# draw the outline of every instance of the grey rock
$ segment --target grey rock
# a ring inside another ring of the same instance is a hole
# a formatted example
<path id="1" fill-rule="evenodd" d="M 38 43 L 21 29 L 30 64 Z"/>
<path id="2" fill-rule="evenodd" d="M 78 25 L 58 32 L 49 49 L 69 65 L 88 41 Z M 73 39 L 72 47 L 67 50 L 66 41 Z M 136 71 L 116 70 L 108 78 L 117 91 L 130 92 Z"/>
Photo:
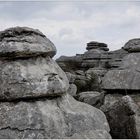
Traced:
<path id="1" fill-rule="evenodd" d="M 118 89 L 125 90 L 138 90 L 140 89 L 139 84 L 140 86 L 140 53 L 132 53 L 127 55 L 123 58 L 120 68 L 120 69 L 111 70 L 106 73 L 104 78 L 103 79 L 102 86 L 103 84 L 103 89 L 105 89 L 110 90 L 108 89 L 114 90 Z"/>
<path id="2" fill-rule="evenodd" d="M 86 76 L 85 75 L 84 71 L 80 70 L 76 70 L 75 73 L 78 75 Z"/>
<path id="3" fill-rule="evenodd" d="M 93 91 L 88 91 L 86 92 L 82 92 L 78 94 L 78 100 L 82 102 L 84 102 L 98 108 L 102 105 L 103 105 L 104 97 L 104 93 L 101 93 Z"/>
<path id="4" fill-rule="evenodd" d="M 129 53 L 127 51 L 123 49 L 120 49 L 118 50 L 108 52 L 108 67 L 106 68 L 111 69 L 119 69 L 121 66 L 123 58 Z"/>
<path id="5" fill-rule="evenodd" d="M 51 139 L 55 138 L 59 139 L 70 138 L 111 138 L 109 132 L 109 127 L 105 116 L 103 112 L 86 104 L 78 102 L 71 96 L 66 93 L 69 87 L 69 82 L 65 74 L 53 59 L 51 58 L 56 52 L 51 43 L 46 39 L 44 35 L 37 30 L 26 28 L 16 27 L 18 28 L 12 28 L 0 33 L 0 40 L 2 44 L 0 46 L 0 50 L 2 54 L 0 58 L 0 101 L 0 138 L 3 139 L 47 139 L 47 138 Z M 85 76 L 79 73 L 75 77 L 80 80 L 85 78 Z M 36 48 L 32 46 L 37 45 Z M 14 41 L 14 44 L 10 43 Z"/>
<path id="6" fill-rule="evenodd" d="M 10 59 L 12 58 L 27 57 L 37 56 L 40 55 L 53 57 L 56 53 L 56 49 L 53 43 L 44 35 L 38 30 L 30 29 L 32 28 L 22 27 L 16 27 L 14 28 L 10 28 L 0 32 L 0 57 L 4 57 Z"/>
<path id="7" fill-rule="evenodd" d="M 81 67 L 82 59 L 82 55 L 77 55 L 75 56 L 70 56 L 72 57 L 64 56 L 59 57 L 61 58 L 56 59 L 56 61 L 62 69 L 66 72 L 72 72 L 80 68 L 78 67 Z"/>
<path id="8" fill-rule="evenodd" d="M 100 47 L 104 47 L 103 48 L 105 47 L 106 49 L 107 45 L 107 44 L 94 41 L 90 41 L 92 42 L 87 43 L 87 48 L 85 49 L 89 50 L 92 49 L 96 49 Z"/>
<path id="9" fill-rule="evenodd" d="M 22 139 L 31 139 L 35 138 L 40 139 L 50 139 L 77 138 L 90 138 L 94 139 L 99 138 L 107 138 L 105 139 L 111 138 L 109 134 L 109 127 L 105 117 L 103 113 L 99 110 L 86 104 L 78 102 L 69 95 L 66 95 L 61 97 L 53 99 L 47 99 L 36 101 L 22 101 L 15 103 L 10 102 L 6 102 L 0 103 L 0 138 L 5 139 Z"/>
<path id="10" fill-rule="evenodd" d="M 103 104 L 100 108 L 103 112 L 106 112 L 108 108 L 114 104 L 115 103 L 119 101 L 123 96 L 124 95 L 117 93 L 119 94 L 112 93 L 114 94 L 109 94 L 105 95 L 104 99 L 104 103 Z"/>
<path id="11" fill-rule="evenodd" d="M 76 75 L 76 77 L 74 83 L 77 87 L 78 92 L 77 90 L 78 93 L 83 91 L 87 91 L 90 87 L 89 82 L 90 82 L 90 78 L 89 80 L 86 76 L 82 75 Z"/>
<path id="12" fill-rule="evenodd" d="M 138 72 L 139 72 L 140 68 L 140 53 L 131 53 L 127 55 L 123 58 L 121 66 L 121 69 L 132 69 Z"/>
<path id="13" fill-rule="evenodd" d="M 123 49 L 129 52 L 140 52 L 140 38 L 134 38 L 136 39 L 132 39 L 127 42 L 124 46 Z"/>
<path id="14" fill-rule="evenodd" d="M 91 68 L 85 72 L 86 74 L 87 79 L 89 79 L 90 83 L 89 81 L 90 86 L 90 90 L 93 91 L 100 91 L 101 89 L 101 85 L 102 79 L 105 74 L 107 71 L 108 70 L 103 69 Z"/>
<path id="15" fill-rule="evenodd" d="M 68 72 L 65 72 L 70 84 L 74 83 L 75 79 L 76 79 L 76 75 L 72 73 Z"/>
<path id="16" fill-rule="evenodd" d="M 85 75 L 90 75 L 95 74 L 101 77 L 105 77 L 104 76 L 107 72 L 107 70 L 105 69 L 93 68 L 88 69 L 85 73 L 87 74 Z"/>
<path id="17" fill-rule="evenodd" d="M 77 86 L 75 84 L 71 84 L 70 83 L 69 88 L 67 92 L 69 94 L 74 97 L 76 96 L 77 90 Z"/>
<path id="18" fill-rule="evenodd" d="M 139 108 L 129 96 L 125 96 L 113 104 L 107 107 L 104 111 L 105 114 L 109 123 L 111 131 L 110 131 L 112 138 L 121 139 L 136 139 L 140 138 L 140 112 Z"/>
<path id="19" fill-rule="evenodd" d="M 47 57 L 46 58 L 40 57 L 36 57 L 38 58 L 31 58 L 27 60 L 19 60 L 21 59 L 14 61 L 10 60 L 0 61 L 0 100 L 11 100 L 21 98 L 31 98 L 35 97 L 52 96 L 59 96 L 63 94 L 67 91 L 69 87 L 69 83 L 67 78 L 65 74 L 57 64 L 52 59 Z"/>

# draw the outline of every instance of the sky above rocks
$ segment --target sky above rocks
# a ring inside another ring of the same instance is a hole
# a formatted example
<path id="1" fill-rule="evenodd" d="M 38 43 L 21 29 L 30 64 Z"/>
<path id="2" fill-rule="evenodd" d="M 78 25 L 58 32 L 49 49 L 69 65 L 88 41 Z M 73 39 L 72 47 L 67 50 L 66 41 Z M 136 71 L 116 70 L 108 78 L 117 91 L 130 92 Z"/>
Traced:
<path id="1" fill-rule="evenodd" d="M 59 57 L 61 55 L 65 55 L 69 56 L 85 52 L 86 43 L 90 41 L 97 41 L 107 43 L 110 50 L 115 50 L 121 48 L 129 39 L 136 38 L 140 38 L 140 1 L 130 0 L 129 1 L 125 0 L 91 0 L 70 0 L 65 1 L 61 0 L 52 0 L 48 1 L 21 1 L 23 2 L 17 1 L 10 1 L 4 2 L 0 1 L 0 31 L 10 27 L 17 26 L 26 26 L 38 29 L 42 32 L 54 43 L 57 48 L 57 54 L 55 58 Z"/>

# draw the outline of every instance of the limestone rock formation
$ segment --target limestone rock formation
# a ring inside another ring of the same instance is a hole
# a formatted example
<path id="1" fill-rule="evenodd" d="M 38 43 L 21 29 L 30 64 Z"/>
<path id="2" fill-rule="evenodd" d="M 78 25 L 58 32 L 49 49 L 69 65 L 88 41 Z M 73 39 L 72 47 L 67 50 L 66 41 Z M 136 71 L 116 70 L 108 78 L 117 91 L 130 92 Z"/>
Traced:
<path id="1" fill-rule="evenodd" d="M 41 55 L 45 56 L 48 55 L 51 57 L 53 57 L 56 53 L 56 49 L 53 43 L 48 39 L 38 30 L 31 29 L 27 27 L 22 28 L 18 27 L 14 28 L 10 28 L 4 31 L 1 31 L 0 34 L 0 56 L 3 57 L 11 58 L 20 57 L 29 57 L 34 56 Z"/>
<path id="2" fill-rule="evenodd" d="M 10 102 L 5 102 L 0 104 L 0 138 L 7 138 L 5 139 L 12 138 L 36 138 L 40 139 L 47 138 L 56 138 L 54 139 L 61 138 L 72 138 L 70 137 L 77 138 L 110 138 L 110 135 L 108 134 L 109 128 L 106 120 L 104 114 L 100 111 L 88 105 L 75 101 L 71 96 L 65 95 L 64 96 L 52 99 L 48 99 L 44 98 L 43 100 L 26 101 L 22 101 L 14 103 Z M 81 132 L 85 133 L 82 137 Z M 88 134 L 90 132 L 92 133 L 89 137 Z"/>
<path id="3" fill-rule="evenodd" d="M 129 52 L 140 52 L 140 38 L 134 38 L 136 39 L 132 39 L 127 42 L 124 46 L 123 49 Z"/>
<path id="4" fill-rule="evenodd" d="M 84 102 L 93 106 L 97 108 L 99 108 L 102 104 L 103 106 L 104 100 L 104 93 L 101 93 L 93 91 L 88 91 L 90 92 L 86 91 L 88 92 L 82 92 L 78 94 L 78 100 L 82 102 Z"/>
<path id="5" fill-rule="evenodd" d="M 132 106 L 128 104 L 134 102 L 130 100 L 124 95 L 128 95 L 135 101 L 136 106 L 140 107 L 140 38 L 135 38 L 137 39 L 132 39 L 127 42 L 121 49 L 113 51 L 109 51 L 107 44 L 94 41 L 89 42 L 86 47 L 87 51 L 82 54 L 77 54 L 76 56 L 68 57 L 60 57 L 57 61 L 58 63 L 65 72 L 69 72 L 69 77 L 71 77 L 70 82 L 77 85 L 77 94 L 76 99 L 91 105 L 98 107 L 95 102 L 96 100 L 93 94 L 89 94 L 95 91 L 99 93 L 104 92 L 103 105 L 99 108 L 104 111 L 108 119 L 110 125 L 111 131 L 111 135 L 115 138 L 139 138 L 140 134 L 140 127 L 139 112 L 136 112 L 130 109 L 128 109 Z M 84 71 L 79 73 L 75 71 Z M 126 103 L 125 101 L 126 98 Z"/>
<path id="6" fill-rule="evenodd" d="M 87 50 L 98 49 L 99 48 L 101 50 L 105 51 L 109 51 L 108 47 L 107 49 L 107 44 L 94 41 L 90 41 L 92 42 L 87 43 L 87 47 L 86 48 Z"/>
<path id="7" fill-rule="evenodd" d="M 132 139 L 139 139 L 140 137 L 140 110 L 139 108 L 129 96 L 125 96 L 123 97 L 109 106 L 106 106 L 106 108 L 102 109 L 105 113 L 107 117 L 111 130 L 111 132 L 110 132 L 113 138 L 123 139 L 127 138 Z"/>
<path id="8" fill-rule="evenodd" d="M 68 94 L 69 94 L 74 97 L 76 96 L 77 90 L 77 86 L 74 84 L 70 84 L 68 91 L 67 90 Z"/>
<path id="9" fill-rule="evenodd" d="M 0 57 L 0 100 L 6 100 L 4 99 L 10 100 L 29 97 L 28 98 L 32 97 L 53 96 L 57 96 L 63 94 L 69 88 L 68 81 L 64 73 L 60 68 L 50 57 L 55 54 L 56 50 L 53 44 L 41 33 L 37 30 L 33 30 L 29 28 L 22 28 L 19 27 L 15 28 L 11 28 L 4 31 L 0 33 L 1 42 L 0 43 L 0 52 L 3 53 Z M 23 57 L 21 58 L 18 57 Z"/>
<path id="10" fill-rule="evenodd" d="M 65 74 L 57 64 L 52 58 L 56 52 L 54 45 L 41 33 L 37 30 L 29 28 L 16 27 L 8 29 L 0 33 L 1 42 L 0 43 L 0 98 L 0 138 L 3 139 L 26 139 L 33 139 L 61 138 L 59 139 L 68 138 L 93 138 L 91 139 L 100 138 L 111 138 L 109 131 L 110 130 L 105 116 L 103 112 L 89 105 L 77 101 L 71 96 L 67 94 L 69 86 L 69 82 Z M 77 73 L 83 74 L 78 71 Z"/>
<path id="11" fill-rule="evenodd" d="M 107 72 L 103 79 L 103 88 L 108 90 L 112 89 L 127 90 L 139 90 L 140 88 L 140 70 L 139 72 L 140 68 L 140 53 L 131 53 L 127 55 L 123 58 L 121 65 L 119 69 L 113 70 L 108 71 L 108 74 Z"/>

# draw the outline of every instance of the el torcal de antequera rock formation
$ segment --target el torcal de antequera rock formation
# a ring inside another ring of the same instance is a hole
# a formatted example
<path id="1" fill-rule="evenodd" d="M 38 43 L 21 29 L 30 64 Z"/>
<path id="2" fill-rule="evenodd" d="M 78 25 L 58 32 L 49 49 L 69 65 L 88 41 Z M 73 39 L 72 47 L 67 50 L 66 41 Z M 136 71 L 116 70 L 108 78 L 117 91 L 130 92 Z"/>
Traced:
<path id="1" fill-rule="evenodd" d="M 101 110 L 94 107 L 85 103 L 80 102 L 75 99 L 68 93 L 75 88 L 75 93 L 77 88 L 75 84 L 72 85 L 63 71 L 52 58 L 56 53 L 56 49 L 53 43 L 43 34 L 40 31 L 25 27 L 15 27 L 0 32 L 0 139 L 17 139 L 24 138 L 28 139 L 39 138 L 37 139 L 49 138 L 53 139 L 54 138 L 65 138 L 69 139 L 74 138 L 90 138 L 94 139 L 99 138 L 111 138 L 109 125 L 105 115 Z M 79 71 L 80 76 L 83 76 L 84 71 Z M 107 83 L 108 79 L 104 82 Z M 86 82 L 82 80 L 82 78 L 81 81 Z M 69 88 L 74 87 L 71 89 Z M 127 112 L 126 115 L 127 118 Z"/>
<path id="2" fill-rule="evenodd" d="M 130 40 L 119 50 L 113 51 L 109 51 L 107 44 L 94 41 L 87 43 L 87 51 L 83 54 L 79 54 L 70 57 L 62 56 L 55 61 L 53 59 L 56 53 L 56 49 L 53 43 L 43 34 L 38 30 L 33 29 L 26 27 L 13 27 L 0 32 L 0 139 L 25 139 L 75 139 L 103 139 L 119 138 L 117 139 L 131 138 L 136 139 L 140 138 L 140 38 Z"/>
<path id="3" fill-rule="evenodd" d="M 109 51 L 107 44 L 94 41 L 89 42 L 86 47 L 87 51 L 83 54 L 76 54 L 76 56 L 66 57 L 68 56 L 62 56 L 56 60 L 61 68 L 64 70 L 69 80 L 70 87 L 67 92 L 77 100 L 91 105 L 101 110 L 105 113 L 107 119 L 110 127 L 110 133 L 113 138 L 123 139 L 125 138 L 130 139 L 140 138 L 140 38 L 136 38 L 128 41 L 121 49 L 114 51 Z"/>

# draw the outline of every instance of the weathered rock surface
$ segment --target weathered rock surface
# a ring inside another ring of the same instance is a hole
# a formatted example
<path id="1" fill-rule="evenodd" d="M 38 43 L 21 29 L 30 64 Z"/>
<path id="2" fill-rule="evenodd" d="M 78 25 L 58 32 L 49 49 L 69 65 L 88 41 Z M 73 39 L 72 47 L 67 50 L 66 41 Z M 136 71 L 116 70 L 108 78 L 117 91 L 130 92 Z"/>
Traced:
<path id="1" fill-rule="evenodd" d="M 100 109 L 105 111 L 105 110 L 111 106 L 116 102 L 120 100 L 124 95 L 120 94 L 115 94 L 114 92 L 113 94 L 109 94 L 105 95 L 104 102 L 102 106 L 101 105 Z"/>
<path id="2" fill-rule="evenodd" d="M 136 39 L 132 39 L 127 42 L 124 46 L 123 49 L 129 52 L 140 52 L 140 38 L 134 38 Z"/>
<path id="3" fill-rule="evenodd" d="M 38 30 L 33 29 L 25 27 L 21 28 L 22 27 L 17 27 L 15 28 L 10 28 L 0 32 L 0 57 L 12 58 L 19 57 L 28 57 L 40 55 L 53 57 L 56 53 L 56 49 L 53 43 L 48 39 L 47 39 L 45 35 L 44 35 Z"/>
<path id="4" fill-rule="evenodd" d="M 39 139 L 48 138 L 93 138 L 91 139 L 100 138 L 106 138 L 106 139 L 110 138 L 109 131 L 109 127 L 105 117 L 103 113 L 97 109 L 83 103 L 78 102 L 68 95 L 66 95 L 61 97 L 52 99 L 47 99 L 36 101 L 23 101 L 15 103 L 5 102 L 0 104 L 0 138 L 6 138 L 4 139 L 13 138 L 37 138 Z"/>
<path id="5" fill-rule="evenodd" d="M 88 69 L 85 73 L 88 80 L 89 78 L 88 86 L 89 84 L 89 90 L 92 91 L 99 91 L 100 92 L 101 91 L 101 87 L 102 79 L 107 71 L 108 70 L 103 69 L 92 68 Z"/>
<path id="6" fill-rule="evenodd" d="M 107 72 L 107 71 L 112 70 L 116 70 L 120 69 L 122 62 L 123 58 L 128 54 L 128 51 L 121 49 L 114 51 L 108 51 L 107 44 L 94 41 L 87 43 L 87 51 L 83 54 L 79 54 L 75 56 L 70 57 L 62 56 L 56 60 L 60 66 L 65 72 L 69 72 L 76 75 L 78 75 L 74 72 L 81 69 L 84 73 L 85 71 L 85 77 L 83 81 L 82 79 L 84 78 L 79 78 L 80 80 L 82 82 L 79 82 L 79 80 L 76 80 L 74 84 L 76 84 L 78 89 L 78 92 L 89 91 L 101 91 L 102 87 L 102 79 Z M 75 78 L 76 79 L 79 77 Z"/>
<path id="7" fill-rule="evenodd" d="M 69 87 L 68 91 L 67 89 L 68 94 L 69 94 L 74 97 L 76 96 L 77 90 L 77 86 L 74 84 L 70 84 Z"/>
<path id="8" fill-rule="evenodd" d="M 120 68 L 121 69 L 112 70 L 108 71 L 104 77 L 103 80 L 102 84 L 104 89 L 111 90 L 109 89 L 117 90 L 115 89 L 124 90 L 139 90 L 140 88 L 140 57 L 140 53 L 132 53 L 127 55 L 123 58 Z"/>
<path id="9" fill-rule="evenodd" d="M 16 27 L 18 28 L 11 28 L 0 33 L 0 50 L 2 55 L 0 57 L 0 125 L 0 139 L 17 139 L 24 138 L 28 139 L 61 138 L 61 139 L 68 138 L 111 138 L 109 131 L 110 130 L 105 116 L 103 112 L 89 105 L 76 101 L 72 96 L 68 95 L 69 82 L 65 74 L 52 58 L 56 52 L 51 42 L 41 33 L 37 30 L 26 28 Z M 85 78 L 85 74 L 81 71 L 76 71 L 74 74 L 74 77 L 76 73 L 76 78 Z M 71 74 L 68 79 L 73 79 Z M 70 82 L 71 86 L 74 82 Z"/>
<path id="10" fill-rule="evenodd" d="M 110 49 L 107 48 L 107 44 L 94 41 L 90 41 L 92 42 L 87 43 L 87 47 L 86 48 L 87 50 L 98 49 L 99 48 L 101 50 L 108 51 Z"/>
<path id="11" fill-rule="evenodd" d="M 106 115 L 108 121 L 110 126 L 111 132 L 110 130 L 111 135 L 113 138 L 122 139 L 129 139 L 140 138 L 140 112 L 139 108 L 129 96 L 124 96 L 119 100 L 115 102 L 109 106 L 108 107 L 107 105 L 105 109 L 102 109 Z"/>
<path id="12" fill-rule="evenodd" d="M 0 88 L 0 100 L 9 100 L 21 98 L 39 97 L 48 96 L 59 96 L 63 94 L 68 90 L 69 86 L 69 84 L 66 76 L 59 66 L 51 59 L 49 58 L 38 57 L 36 58 L 25 59 L 23 60 L 19 59 L 15 61 L 10 60 L 0 61 Z"/>
<path id="13" fill-rule="evenodd" d="M 117 50 L 108 52 L 108 62 L 106 63 L 106 67 L 108 70 L 113 69 L 119 69 L 121 65 L 123 58 L 129 53 L 127 51 L 123 49 L 121 49 Z"/>
<path id="14" fill-rule="evenodd" d="M 65 65 L 65 70 L 62 66 L 63 71 L 69 71 L 73 76 L 73 81 L 77 86 L 77 90 L 78 90 L 76 99 L 89 104 L 96 106 L 93 100 L 94 98 L 92 94 L 84 94 L 90 92 L 96 91 L 100 92 L 105 91 L 104 104 L 99 108 L 104 111 L 107 117 L 109 116 L 111 126 L 112 134 L 113 138 L 138 138 L 140 135 L 140 124 L 138 112 L 130 113 L 134 110 L 129 109 L 129 103 L 132 102 L 128 100 L 128 104 L 124 105 L 125 101 L 123 100 L 125 99 L 124 95 L 128 95 L 134 100 L 135 104 L 140 105 L 140 47 L 140 39 L 136 38 L 128 41 L 121 49 L 114 51 L 109 51 L 107 44 L 94 41 L 87 43 L 87 48 L 86 46 L 87 51 L 82 54 L 79 54 L 75 56 L 69 57 L 63 57 L 63 61 L 61 58 L 61 64 Z M 76 73 L 77 69 L 79 71 L 81 70 L 85 73 Z M 60 64 L 59 58 L 57 63 Z M 85 92 L 83 93 L 81 95 L 81 92 Z M 110 114 L 107 113 L 112 113 Z"/>
<path id="15" fill-rule="evenodd" d="M 93 91 L 86 91 L 88 92 L 83 92 L 78 94 L 78 100 L 82 102 L 84 102 L 98 108 L 102 105 L 103 105 L 104 99 L 104 93 L 101 93 Z"/>

